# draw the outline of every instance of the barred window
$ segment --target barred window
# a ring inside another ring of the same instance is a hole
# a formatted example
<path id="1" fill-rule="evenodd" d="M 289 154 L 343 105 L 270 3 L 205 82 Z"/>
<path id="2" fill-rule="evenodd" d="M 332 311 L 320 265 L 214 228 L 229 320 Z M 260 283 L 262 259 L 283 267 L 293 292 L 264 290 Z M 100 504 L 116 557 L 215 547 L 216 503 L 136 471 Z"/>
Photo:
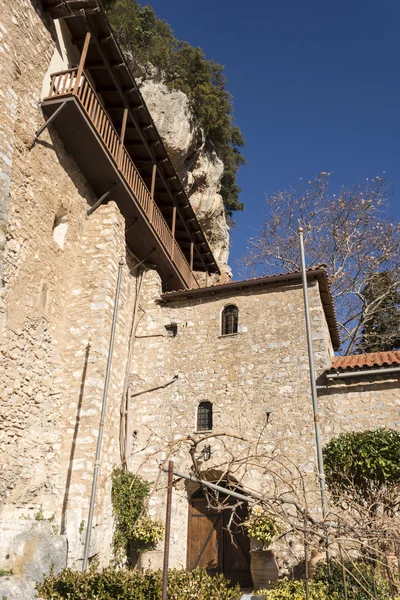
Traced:
<path id="1" fill-rule="evenodd" d="M 213 422 L 212 407 L 212 403 L 208 401 L 204 401 L 198 405 L 197 414 L 197 431 L 201 431 L 212 430 Z"/>
<path id="2" fill-rule="evenodd" d="M 233 305 L 227 305 L 223 310 L 222 314 L 222 318 L 221 335 L 226 335 L 233 334 L 238 332 L 238 310 L 237 306 Z"/>

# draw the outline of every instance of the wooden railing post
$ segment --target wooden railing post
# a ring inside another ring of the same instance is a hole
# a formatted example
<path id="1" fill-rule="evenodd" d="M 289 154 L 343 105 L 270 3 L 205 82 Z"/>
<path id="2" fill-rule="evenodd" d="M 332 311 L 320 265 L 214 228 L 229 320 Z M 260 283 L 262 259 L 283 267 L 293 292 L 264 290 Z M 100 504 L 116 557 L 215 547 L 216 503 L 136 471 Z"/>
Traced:
<path id="1" fill-rule="evenodd" d="M 74 89 L 74 93 L 76 94 L 79 88 L 80 82 L 82 75 L 87 54 L 91 37 L 90 31 L 86 33 L 86 34 L 83 48 L 79 63 Z"/>
<path id="2" fill-rule="evenodd" d="M 120 139 L 120 148 L 118 162 L 118 167 L 121 168 L 122 157 L 123 155 L 124 141 L 126 129 L 127 120 L 128 114 L 128 110 L 124 108 L 123 117 L 121 130 Z"/>
<path id="3" fill-rule="evenodd" d="M 193 271 L 193 267 L 194 249 L 194 244 L 195 243 L 191 242 L 190 249 L 190 267 L 191 271 Z"/>
<path id="4" fill-rule="evenodd" d="M 174 241 L 172 248 L 172 259 L 174 259 L 175 249 L 175 239 L 176 219 L 176 206 L 173 207 L 172 220 L 172 226 L 171 230 Z"/>
<path id="5" fill-rule="evenodd" d="M 155 185 L 157 170 L 157 164 L 155 163 L 153 164 L 152 173 L 151 185 L 150 194 L 153 201 L 154 203 L 154 197 Z M 150 222 L 152 221 L 153 213 L 153 203 L 151 203 L 150 212 L 149 216 Z"/>
<path id="6" fill-rule="evenodd" d="M 153 164 L 152 172 L 151 189 L 151 196 L 154 201 L 155 182 L 156 180 L 157 168 L 157 163 Z"/>

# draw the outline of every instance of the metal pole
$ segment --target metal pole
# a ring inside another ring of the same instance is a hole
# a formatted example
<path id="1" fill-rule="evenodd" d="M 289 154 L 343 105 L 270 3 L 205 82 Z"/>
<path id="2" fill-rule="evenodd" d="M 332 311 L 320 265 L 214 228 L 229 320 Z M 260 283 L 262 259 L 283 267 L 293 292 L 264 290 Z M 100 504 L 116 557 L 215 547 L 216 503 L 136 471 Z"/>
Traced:
<path id="1" fill-rule="evenodd" d="M 323 458 L 319 422 L 319 416 L 314 359 L 309 308 L 307 278 L 305 259 L 303 233 L 303 227 L 298 228 L 300 246 L 301 264 L 302 279 L 304 302 L 306 326 L 308 351 L 310 378 L 313 411 L 316 447 L 319 480 L 322 505 L 323 517 L 325 519 L 328 513 L 325 485 L 325 478 Z"/>
<path id="2" fill-rule="evenodd" d="M 163 566 L 162 585 L 162 600 L 167 600 L 168 573 L 169 553 L 170 535 L 171 515 L 172 495 L 173 473 L 173 461 L 169 461 L 168 470 L 168 486 L 167 493 L 166 516 L 165 532 L 164 549 Z"/>
<path id="3" fill-rule="evenodd" d="M 253 492 L 246 495 L 239 493 L 233 491 L 213 483 L 207 481 L 201 480 L 195 477 L 178 471 L 174 471 L 173 473 L 176 477 L 185 479 L 193 482 L 200 483 L 201 485 L 217 491 L 237 499 L 241 500 L 245 502 L 250 502 L 252 498 L 259 500 L 262 499 L 262 496 Z M 163 468 L 163 471 L 169 471 L 169 469 Z"/>
<path id="4" fill-rule="evenodd" d="M 306 600 L 309 600 L 309 569 L 308 546 L 308 523 L 307 516 L 305 516 L 304 521 L 304 543 L 305 577 L 305 596 Z"/>
<path id="5" fill-rule="evenodd" d="M 94 467 L 91 493 L 85 543 L 83 560 L 82 571 L 86 571 L 88 563 L 89 549 L 90 545 L 92 525 L 96 492 L 100 463 L 105 418 L 106 412 L 108 392 L 111 368 L 117 318 L 120 289 L 122 274 L 122 269 L 124 264 L 122 256 L 119 263 L 112 323 L 110 338 L 106 371 L 104 387 L 100 420 Z"/>

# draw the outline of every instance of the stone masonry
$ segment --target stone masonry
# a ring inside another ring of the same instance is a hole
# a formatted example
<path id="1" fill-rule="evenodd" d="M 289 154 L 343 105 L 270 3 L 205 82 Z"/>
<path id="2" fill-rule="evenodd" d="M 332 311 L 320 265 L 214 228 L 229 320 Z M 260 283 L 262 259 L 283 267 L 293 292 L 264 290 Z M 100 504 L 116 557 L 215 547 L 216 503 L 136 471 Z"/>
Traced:
<path id="1" fill-rule="evenodd" d="M 81 565 L 119 264 L 122 269 L 121 288 L 90 557 L 98 556 L 101 566 L 109 562 L 112 550 L 111 470 L 120 464 L 120 422 L 125 376 L 129 372 L 129 469 L 151 482 L 156 490 L 150 501 L 150 514 L 164 519 L 166 476 L 159 469 L 171 457 L 180 471 L 190 473 L 194 462 L 187 448 L 199 439 L 195 414 L 200 401 L 212 402 L 214 423 L 210 434 L 211 460 L 200 464 L 205 478 L 220 478 L 230 455 L 241 456 L 256 439 L 260 449 L 289 456 L 306 478 L 315 475 L 315 446 L 302 292 L 299 282 L 225 291 L 215 286 L 212 294 L 161 300 L 161 278 L 155 270 L 144 268 L 141 297 L 136 298 L 138 270 L 136 258 L 126 249 L 124 219 L 112 198 L 87 217 L 87 209 L 97 199 L 51 125 L 33 146 L 35 133 L 45 120 L 39 106 L 43 83 L 55 50 L 54 25 L 35 0 L 0 0 L 0 461 L 0 569 L 11 569 L 28 579 L 22 584 L 32 591 L 34 578 L 49 567 L 50 547 L 57 555 L 57 567 Z M 381 427 L 400 427 L 399 378 L 376 377 L 328 382 L 325 377 L 334 353 L 316 280 L 309 287 L 323 443 L 342 432 Z M 196 485 L 179 482 L 174 490 L 172 512 L 171 566 L 186 567 L 188 501 Z M 239 333 L 221 337 L 221 312 L 230 303 L 239 309 Z M 256 464 L 243 473 L 240 481 L 258 491 L 271 483 L 261 478 Z M 141 563 L 159 567 L 162 563 L 161 547 L 142 556 Z M 35 538 L 42 562 L 33 564 L 27 549 Z M 136 305 L 137 321 L 131 364 L 127 364 Z M 279 548 L 281 565 L 289 562 L 287 551 Z M 320 512 L 317 500 L 312 510 Z"/>

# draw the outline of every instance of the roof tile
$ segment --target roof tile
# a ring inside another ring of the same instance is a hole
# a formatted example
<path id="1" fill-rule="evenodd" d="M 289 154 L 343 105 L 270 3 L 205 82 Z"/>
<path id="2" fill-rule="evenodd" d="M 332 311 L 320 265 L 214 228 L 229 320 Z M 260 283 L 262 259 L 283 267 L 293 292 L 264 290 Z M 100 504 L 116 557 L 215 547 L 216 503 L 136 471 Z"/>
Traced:
<path id="1" fill-rule="evenodd" d="M 337 371 L 347 371 L 364 370 L 389 367 L 400 365 L 400 351 L 389 351 L 387 352 L 376 352 L 364 354 L 342 356 L 338 356 L 333 359 L 330 372 Z"/>

